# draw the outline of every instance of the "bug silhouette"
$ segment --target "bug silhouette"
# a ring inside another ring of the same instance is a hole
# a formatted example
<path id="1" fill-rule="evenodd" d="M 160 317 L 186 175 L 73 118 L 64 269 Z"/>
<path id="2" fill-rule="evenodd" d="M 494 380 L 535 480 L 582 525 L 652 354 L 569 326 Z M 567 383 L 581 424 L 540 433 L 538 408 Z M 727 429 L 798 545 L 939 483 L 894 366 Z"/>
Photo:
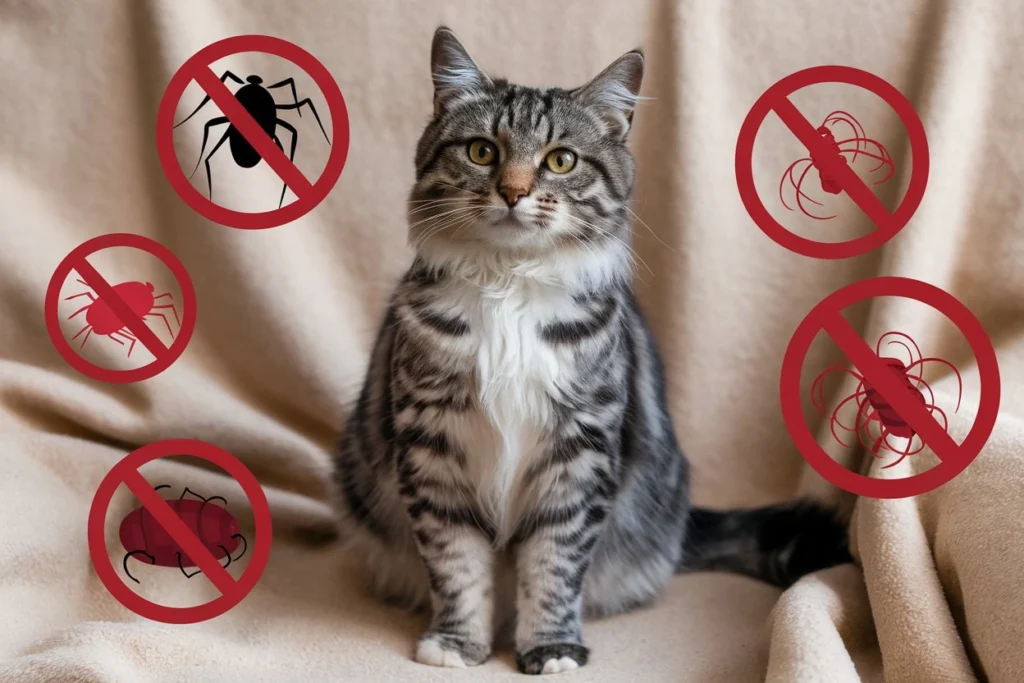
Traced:
<path id="1" fill-rule="evenodd" d="M 860 374 L 840 364 L 835 364 L 826 369 L 815 378 L 811 388 L 812 403 L 822 417 L 827 413 L 824 386 L 826 378 L 834 373 L 846 373 L 857 379 L 858 383 L 853 393 L 839 401 L 829 418 L 832 436 L 844 447 L 853 447 L 840 437 L 840 431 L 847 435 L 856 434 L 858 442 L 874 456 L 880 458 L 879 451 L 885 448 L 900 457 L 882 469 L 893 467 L 909 456 L 921 451 L 925 444 L 911 427 L 886 400 L 869 381 Z M 922 376 L 924 363 L 937 363 L 947 366 L 955 373 L 958 384 L 958 394 L 955 412 L 959 409 L 962 393 L 962 381 L 960 373 L 952 363 L 939 358 L 924 358 L 917 344 L 910 336 L 901 332 L 889 331 L 879 337 L 875 353 L 898 379 L 902 387 L 925 407 L 941 424 L 944 431 L 949 426 L 945 412 L 935 404 L 934 393 Z M 850 402 L 856 402 L 857 412 L 852 426 L 839 419 L 839 412 Z M 896 356 L 889 355 L 883 356 L 883 340 L 888 340 L 884 346 L 897 348 Z M 890 442 L 891 437 L 907 440 L 902 446 Z M 906 355 L 907 363 L 902 359 L 900 355 Z"/>
<path id="2" fill-rule="evenodd" d="M 268 86 L 262 86 L 263 80 L 259 75 L 249 75 L 244 81 L 230 71 L 226 71 L 219 79 L 222 83 L 229 79 L 243 86 L 234 93 L 235 98 L 283 152 L 284 148 L 276 133 L 278 126 L 291 133 L 289 160 L 293 161 L 297 144 L 298 132 L 292 125 L 276 116 L 279 110 L 296 110 L 301 118 L 303 105 L 310 108 L 329 146 L 330 141 L 313 104 L 309 97 L 299 101 L 293 77 Z M 233 160 L 240 168 L 252 168 L 260 162 L 262 157 L 225 115 L 208 120 L 205 124 L 199 159 L 189 179 L 193 177 L 202 162 L 211 127 L 224 124 L 230 125 L 206 158 L 205 165 L 208 182 L 209 197 L 212 201 L 212 183 L 210 160 L 223 144 L 228 140 Z M 278 104 L 270 90 L 286 86 L 290 87 L 293 103 L 288 104 Z M 172 128 L 177 128 L 185 123 L 212 99 L 208 94 L 191 114 Z M 282 189 L 279 204 L 281 208 L 287 187 L 286 182 Z"/>
<path id="3" fill-rule="evenodd" d="M 83 347 L 93 332 L 108 337 L 123 346 L 127 340 L 129 344 L 127 358 L 131 354 L 137 339 L 126 327 L 124 323 L 105 301 L 90 291 L 68 296 L 65 300 L 87 297 L 91 302 L 69 315 L 69 321 L 85 311 L 87 324 L 73 336 L 72 341 L 85 333 L 79 348 Z M 153 283 L 132 281 L 117 284 L 112 287 L 115 293 L 142 319 L 152 316 L 162 318 L 172 338 L 174 334 L 165 314 L 156 309 L 170 309 L 179 327 L 180 321 L 176 308 L 172 303 L 156 304 L 159 299 L 173 300 L 173 296 L 169 293 L 156 294 Z M 89 287 L 87 283 L 78 278 L 77 282 Z"/>
<path id="4" fill-rule="evenodd" d="M 226 505 L 226 500 L 220 496 L 205 498 L 186 487 L 178 499 L 167 500 L 168 504 L 218 561 L 226 557 L 225 568 L 242 557 L 247 550 L 247 542 L 239 532 L 238 523 L 226 508 L 218 505 L 213 501 L 220 501 Z M 132 511 L 123 519 L 119 528 L 119 539 L 127 552 L 123 559 L 123 567 L 126 575 L 136 583 L 140 583 L 130 572 L 127 561 L 134 557 L 145 557 L 151 566 L 178 567 L 186 578 L 190 578 L 202 572 L 198 569 L 190 574 L 185 569 L 197 566 L 191 558 L 183 552 L 178 544 L 143 506 Z M 242 551 L 236 556 L 231 556 L 241 543 Z M 171 488 L 168 483 L 153 489 Z M 186 494 L 192 494 L 193 498 L 185 498 Z"/>
<path id="5" fill-rule="evenodd" d="M 832 111 L 815 131 L 829 144 L 830 155 L 845 164 L 853 164 L 860 155 L 879 162 L 868 173 L 873 174 L 886 166 L 887 170 L 885 176 L 873 182 L 876 186 L 887 181 L 894 175 L 894 164 L 891 156 L 882 144 L 868 137 L 862 125 L 849 113 L 842 111 Z M 804 202 L 809 202 L 820 207 L 825 205 L 805 193 L 804 182 L 812 168 L 818 171 L 821 190 L 827 194 L 838 195 L 842 190 L 841 186 L 823 167 L 823 158 L 812 153 L 811 156 L 795 160 L 783 173 L 779 187 L 779 196 L 785 208 L 791 211 L 795 210 L 786 200 L 784 193 L 787 181 L 794 191 L 796 205 L 804 215 L 817 220 L 827 220 L 837 217 L 817 215 L 809 211 Z M 837 140 L 834 130 L 840 126 L 850 129 L 852 136 Z M 800 172 L 796 169 L 803 164 L 807 164 Z"/>

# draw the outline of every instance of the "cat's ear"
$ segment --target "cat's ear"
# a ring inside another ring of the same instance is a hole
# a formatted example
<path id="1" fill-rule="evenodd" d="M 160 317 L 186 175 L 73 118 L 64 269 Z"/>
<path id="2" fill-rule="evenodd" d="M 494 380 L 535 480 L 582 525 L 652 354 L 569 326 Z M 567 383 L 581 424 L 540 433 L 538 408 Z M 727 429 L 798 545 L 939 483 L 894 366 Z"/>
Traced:
<path id="1" fill-rule="evenodd" d="M 434 88 L 434 96 L 435 114 L 443 107 L 445 101 L 458 94 L 484 87 L 490 80 L 479 68 L 469 53 L 451 29 L 441 25 L 434 34 L 431 52 L 431 69 Z"/>
<path id="2" fill-rule="evenodd" d="M 598 113 L 607 125 L 609 135 L 623 140 L 629 132 L 642 81 L 644 68 L 644 59 L 642 51 L 638 48 L 620 57 L 586 85 L 572 91 L 573 95 L 585 106 Z"/>

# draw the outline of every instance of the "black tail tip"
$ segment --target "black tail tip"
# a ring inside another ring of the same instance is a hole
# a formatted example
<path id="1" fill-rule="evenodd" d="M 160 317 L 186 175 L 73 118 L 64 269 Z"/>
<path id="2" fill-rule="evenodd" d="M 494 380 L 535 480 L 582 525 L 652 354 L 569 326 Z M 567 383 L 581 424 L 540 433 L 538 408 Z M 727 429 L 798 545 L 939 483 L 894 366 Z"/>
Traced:
<path id="1" fill-rule="evenodd" d="M 849 549 L 849 539 L 846 525 L 834 510 L 814 501 L 803 499 L 780 508 L 780 514 L 766 516 L 759 537 L 759 544 L 765 554 L 777 554 L 782 565 L 778 583 L 784 587 L 790 586 L 803 576 L 823 569 L 854 561 Z"/>
<path id="2" fill-rule="evenodd" d="M 692 508 L 680 571 L 727 571 L 746 575 L 786 589 L 806 574 L 853 561 L 849 548 L 847 526 L 835 511 L 819 503 L 805 499 L 756 508 L 717 511 L 704 508 Z"/>

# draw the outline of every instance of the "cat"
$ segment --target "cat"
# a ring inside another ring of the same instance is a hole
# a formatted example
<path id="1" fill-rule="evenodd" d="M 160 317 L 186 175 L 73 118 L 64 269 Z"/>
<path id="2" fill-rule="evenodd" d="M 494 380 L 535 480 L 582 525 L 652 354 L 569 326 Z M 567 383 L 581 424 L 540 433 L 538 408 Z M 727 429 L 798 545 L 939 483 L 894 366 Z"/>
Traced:
<path id="1" fill-rule="evenodd" d="M 416 257 L 392 296 L 377 337 L 362 390 L 343 433 L 336 461 L 337 500 L 349 554 L 361 562 L 382 598 L 431 611 L 431 623 L 416 647 L 415 660 L 435 666 L 462 667 L 484 663 L 503 624 L 513 636 L 518 670 L 533 675 L 583 667 L 590 656 L 582 636 L 582 617 L 614 614 L 653 602 L 674 572 L 724 568 L 786 587 L 808 572 L 849 561 L 845 528 L 831 511 L 808 500 L 726 513 L 690 507 L 688 464 L 679 446 L 666 405 L 664 375 L 658 351 L 631 290 L 628 206 L 636 165 L 626 145 L 645 65 L 641 50 L 629 51 L 584 86 L 570 90 L 525 88 L 484 74 L 451 29 L 442 26 L 435 32 L 431 53 L 435 111 L 415 150 L 416 181 L 408 201 L 409 237 Z"/>

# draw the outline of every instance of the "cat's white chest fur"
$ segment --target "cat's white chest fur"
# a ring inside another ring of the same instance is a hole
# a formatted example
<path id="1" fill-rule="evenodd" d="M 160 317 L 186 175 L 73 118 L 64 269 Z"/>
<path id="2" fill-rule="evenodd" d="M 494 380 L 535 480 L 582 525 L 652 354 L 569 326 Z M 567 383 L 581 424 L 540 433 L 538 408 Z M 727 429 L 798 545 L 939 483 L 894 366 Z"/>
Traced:
<path id="1" fill-rule="evenodd" d="M 542 325 L 552 320 L 559 307 L 566 305 L 564 289 L 560 291 L 530 278 L 514 276 L 501 279 L 492 285 L 467 287 L 461 294 L 460 309 L 468 319 L 472 339 L 470 343 L 475 362 L 477 398 L 480 406 L 480 413 L 467 421 L 466 443 L 470 473 L 484 506 L 502 531 L 510 532 L 509 523 L 515 516 L 516 507 L 513 499 L 524 472 L 543 452 L 543 448 L 554 422 L 552 398 L 560 395 L 566 371 L 564 352 L 543 341 L 538 334 Z"/>
<path id="2" fill-rule="evenodd" d="M 480 253 L 473 259 L 461 259 L 443 251 L 432 254 L 438 262 L 453 265 L 454 276 L 436 302 L 439 311 L 463 317 L 470 333 L 450 342 L 446 348 L 460 359 L 460 368 L 473 367 L 477 409 L 443 416 L 446 433 L 456 439 L 466 455 L 465 475 L 476 494 L 480 508 L 497 529 L 499 543 L 509 538 L 523 513 L 546 486 L 543 476 L 527 487 L 525 473 L 545 454 L 557 424 L 555 402 L 572 394 L 576 369 L 573 345 L 552 344 L 541 337 L 541 330 L 548 324 L 587 316 L 570 292 L 599 290 L 614 283 L 628 267 L 628 246 L 593 251 L 586 249 L 554 259 L 525 260 L 505 259 L 492 253 Z"/>

